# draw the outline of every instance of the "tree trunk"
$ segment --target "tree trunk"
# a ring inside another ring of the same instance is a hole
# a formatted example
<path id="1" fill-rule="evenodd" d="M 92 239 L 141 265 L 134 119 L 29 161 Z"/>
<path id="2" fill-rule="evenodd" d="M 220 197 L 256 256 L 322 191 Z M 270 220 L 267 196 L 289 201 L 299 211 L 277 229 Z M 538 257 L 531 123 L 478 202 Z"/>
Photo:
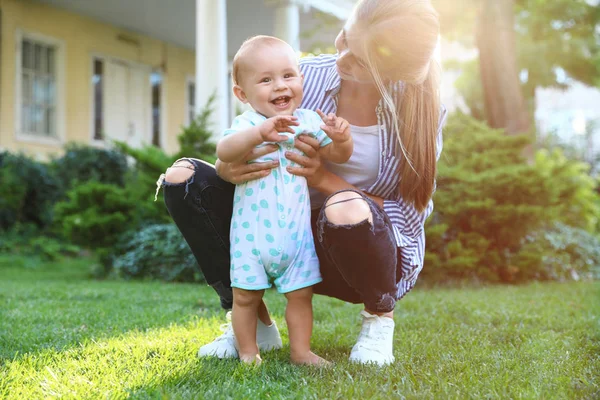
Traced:
<path id="1" fill-rule="evenodd" d="M 494 128 L 504 128 L 508 134 L 520 134 L 530 132 L 530 120 L 528 110 L 521 91 L 517 61 L 514 25 L 514 0 L 482 0 L 482 8 L 478 20 L 476 31 L 476 40 L 479 51 L 481 75 L 487 120 L 489 125 Z"/>

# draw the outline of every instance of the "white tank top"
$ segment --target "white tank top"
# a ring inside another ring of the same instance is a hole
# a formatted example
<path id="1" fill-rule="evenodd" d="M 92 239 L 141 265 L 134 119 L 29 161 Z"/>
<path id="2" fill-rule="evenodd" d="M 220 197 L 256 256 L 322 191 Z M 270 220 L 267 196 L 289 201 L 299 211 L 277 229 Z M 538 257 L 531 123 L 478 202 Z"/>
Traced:
<path id="1" fill-rule="evenodd" d="M 328 170 L 344 179 L 349 183 L 362 190 L 366 189 L 373 185 L 377 178 L 379 170 L 380 149 L 379 146 L 379 129 L 378 125 L 367 126 L 365 127 L 351 125 L 351 134 L 353 139 L 354 147 L 353 153 L 350 159 L 344 164 L 337 164 L 325 161 L 325 165 Z M 320 208 L 324 203 L 326 196 L 311 187 L 310 192 L 312 208 Z"/>

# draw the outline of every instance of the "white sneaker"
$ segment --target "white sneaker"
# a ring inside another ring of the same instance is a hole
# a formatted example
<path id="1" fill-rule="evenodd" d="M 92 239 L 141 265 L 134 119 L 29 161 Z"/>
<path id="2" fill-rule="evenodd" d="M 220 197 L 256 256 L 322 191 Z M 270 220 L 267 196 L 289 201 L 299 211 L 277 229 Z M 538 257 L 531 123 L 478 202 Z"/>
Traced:
<path id="1" fill-rule="evenodd" d="M 238 353 L 235 344 L 235 338 L 231 322 L 231 310 L 226 315 L 227 323 L 222 325 L 221 328 L 223 334 L 210 343 L 207 344 L 201 347 L 198 352 L 198 357 L 214 356 L 220 358 L 238 358 Z"/>
<path id="2" fill-rule="evenodd" d="M 260 351 L 268 351 L 282 348 L 282 341 L 277 327 L 275 321 L 272 320 L 272 324 L 269 326 L 265 325 L 259 318 L 257 325 L 257 344 Z"/>
<path id="3" fill-rule="evenodd" d="M 393 336 L 395 323 L 393 319 L 386 317 L 381 317 L 377 315 L 373 315 L 363 310 L 361 314 L 363 318 L 362 328 L 357 341 L 352 350 L 349 359 L 352 362 L 363 363 L 374 363 L 383 366 L 394 362 L 393 349 Z"/>
<path id="4" fill-rule="evenodd" d="M 212 342 L 202 346 L 198 352 L 198 357 L 213 356 L 220 358 L 237 358 L 238 354 L 235 337 L 231 323 L 231 310 L 226 315 L 227 323 L 221 326 L 224 333 Z M 268 327 L 258 319 L 257 328 L 257 344 L 260 351 L 267 351 L 282 348 L 282 341 L 278 329 L 274 321 Z"/>

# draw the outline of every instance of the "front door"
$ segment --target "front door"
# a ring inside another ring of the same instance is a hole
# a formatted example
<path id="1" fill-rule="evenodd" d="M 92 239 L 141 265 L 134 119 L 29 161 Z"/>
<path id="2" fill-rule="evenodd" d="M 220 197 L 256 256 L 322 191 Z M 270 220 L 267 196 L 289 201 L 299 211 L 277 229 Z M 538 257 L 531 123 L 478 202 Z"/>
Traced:
<path id="1" fill-rule="evenodd" d="M 135 148 L 151 143 L 151 104 L 149 79 L 151 70 L 117 61 L 110 60 L 106 62 L 106 96 L 104 96 L 104 108 L 106 112 L 104 116 L 104 122 L 106 139 L 122 141 Z"/>

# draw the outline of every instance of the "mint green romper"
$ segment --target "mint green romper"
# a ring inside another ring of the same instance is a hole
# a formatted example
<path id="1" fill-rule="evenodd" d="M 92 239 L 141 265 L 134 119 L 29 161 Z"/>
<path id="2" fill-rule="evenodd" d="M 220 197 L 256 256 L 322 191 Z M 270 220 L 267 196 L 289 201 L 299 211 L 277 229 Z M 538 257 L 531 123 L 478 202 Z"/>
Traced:
<path id="1" fill-rule="evenodd" d="M 278 150 L 257 159 L 251 162 L 261 162 L 279 160 L 280 164 L 266 177 L 237 185 L 235 189 L 233 211 L 230 234 L 231 246 L 231 286 L 247 290 L 259 290 L 270 288 L 273 282 L 280 293 L 286 293 L 314 285 L 322 280 L 319 270 L 319 262 L 315 251 L 311 226 L 311 214 L 310 199 L 306 179 L 289 173 L 285 167 L 296 165 L 284 157 L 286 151 L 302 154 L 294 145 L 294 137 L 300 134 L 307 134 L 318 139 L 322 147 L 330 144 L 331 140 L 320 127 L 323 123 L 320 117 L 312 110 L 298 109 L 294 113 L 301 125 L 293 127 L 295 134 L 285 132 L 280 134 L 287 136 L 289 140 L 276 143 Z M 231 129 L 225 130 L 224 135 L 234 134 L 238 131 L 261 124 L 267 118 L 253 111 L 248 111 L 234 119 Z M 268 145 L 264 143 L 257 147 Z"/>

